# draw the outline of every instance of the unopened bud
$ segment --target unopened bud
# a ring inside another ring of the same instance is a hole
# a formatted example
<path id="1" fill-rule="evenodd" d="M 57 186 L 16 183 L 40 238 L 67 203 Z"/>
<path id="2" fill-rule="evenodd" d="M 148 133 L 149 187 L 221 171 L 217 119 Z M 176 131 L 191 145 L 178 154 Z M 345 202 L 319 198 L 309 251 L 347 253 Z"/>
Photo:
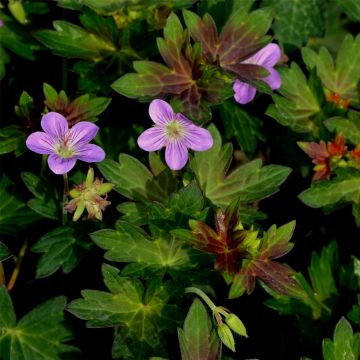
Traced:
<path id="1" fill-rule="evenodd" d="M 234 352 L 235 352 L 235 343 L 233 335 L 230 329 L 227 325 L 223 323 L 218 326 L 217 331 L 219 337 L 223 344 Z"/>
<path id="2" fill-rule="evenodd" d="M 17 21 L 23 25 L 27 24 L 28 22 L 24 8 L 21 1 L 19 0 L 10 0 L 9 5 L 8 3 L 8 8 L 11 13 L 15 18 Z"/>
<path id="3" fill-rule="evenodd" d="M 236 333 L 241 336 L 248 337 L 245 326 L 238 316 L 234 315 L 236 314 L 230 313 L 225 319 L 226 323 L 230 328 L 230 329 Z"/>
<path id="4" fill-rule="evenodd" d="M 92 187 L 94 180 L 94 172 L 93 168 L 90 167 L 88 171 L 87 176 L 85 181 L 85 185 L 88 189 Z"/>

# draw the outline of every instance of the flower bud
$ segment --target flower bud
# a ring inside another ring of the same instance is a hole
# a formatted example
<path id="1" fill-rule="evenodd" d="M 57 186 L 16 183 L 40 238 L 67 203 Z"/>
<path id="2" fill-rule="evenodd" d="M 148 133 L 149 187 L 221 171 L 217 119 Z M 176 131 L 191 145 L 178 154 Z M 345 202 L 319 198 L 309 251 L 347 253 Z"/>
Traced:
<path id="1" fill-rule="evenodd" d="M 19 0 L 10 0 L 9 5 L 8 3 L 8 8 L 11 13 L 15 18 L 17 21 L 23 25 L 27 24 L 28 22 L 24 8 L 21 1 Z"/>
<path id="2" fill-rule="evenodd" d="M 225 319 L 226 324 L 230 327 L 230 329 L 236 333 L 241 336 L 248 337 L 245 326 L 238 316 L 234 315 L 236 314 L 230 313 Z"/>
<path id="3" fill-rule="evenodd" d="M 223 344 L 234 352 L 235 352 L 235 343 L 233 335 L 230 329 L 227 325 L 223 323 L 218 326 L 217 331 L 219 337 Z"/>

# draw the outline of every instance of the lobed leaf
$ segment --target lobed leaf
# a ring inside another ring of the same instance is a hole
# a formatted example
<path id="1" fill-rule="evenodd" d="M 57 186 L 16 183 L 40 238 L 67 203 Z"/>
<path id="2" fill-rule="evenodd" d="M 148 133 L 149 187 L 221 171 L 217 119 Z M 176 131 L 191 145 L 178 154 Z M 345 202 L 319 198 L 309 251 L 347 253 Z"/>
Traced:
<path id="1" fill-rule="evenodd" d="M 63 343 L 72 339 L 72 334 L 64 324 L 64 309 L 66 301 L 65 297 L 59 297 L 49 300 L 35 308 L 27 314 L 16 324 L 16 318 L 10 296 L 4 287 L 0 287 L 0 357 L 5 360 L 19 359 L 30 360 L 36 359 L 53 360 L 59 360 L 71 353 L 77 352 L 77 348 Z"/>

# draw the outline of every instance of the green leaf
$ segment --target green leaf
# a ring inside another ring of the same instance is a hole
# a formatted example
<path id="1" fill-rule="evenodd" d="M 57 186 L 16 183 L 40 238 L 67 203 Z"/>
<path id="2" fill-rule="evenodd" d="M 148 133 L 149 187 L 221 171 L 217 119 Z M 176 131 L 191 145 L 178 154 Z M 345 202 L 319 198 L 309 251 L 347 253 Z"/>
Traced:
<path id="1" fill-rule="evenodd" d="M 266 114 L 285 126 L 289 127 L 296 132 L 309 132 L 314 131 L 315 125 L 312 120 L 311 117 L 320 112 L 320 106 L 315 95 L 312 91 L 303 72 L 297 64 L 294 61 L 289 68 L 279 69 L 282 81 L 281 88 L 278 90 L 282 96 L 277 95 L 273 95 L 274 104 L 270 105 L 266 111 Z"/>
<path id="2" fill-rule="evenodd" d="M 196 153 L 191 159 L 190 163 L 201 188 L 208 199 L 215 205 L 224 207 L 230 203 L 233 199 L 238 197 L 242 203 L 247 203 L 260 200 L 278 191 L 278 186 L 284 182 L 291 170 L 287 167 L 276 165 L 270 165 L 262 167 L 261 160 L 255 160 L 237 168 L 228 175 L 226 174 L 232 159 L 232 144 L 226 144 L 221 147 L 221 139 L 218 131 L 212 124 L 209 128 L 214 140 L 214 145 L 210 150 Z"/>
<path id="3" fill-rule="evenodd" d="M 73 57 L 91 60 L 98 61 L 115 52 L 116 48 L 112 41 L 104 36 L 102 37 L 95 33 L 86 30 L 79 26 L 66 21 L 57 20 L 53 22 L 55 30 L 40 30 L 35 33 L 37 39 L 52 50 L 54 54 L 66 57 L 73 58 Z"/>
<path id="4" fill-rule="evenodd" d="M 34 105 L 33 102 L 33 98 L 25 91 L 23 91 L 20 97 L 19 101 L 19 105 L 15 105 L 15 112 L 19 118 L 23 117 L 29 120 L 31 111 Z"/>
<path id="5" fill-rule="evenodd" d="M 44 217 L 56 220 L 60 219 L 60 208 L 59 204 L 61 203 L 59 199 L 58 193 L 56 193 L 54 187 L 50 185 L 46 180 L 41 178 L 34 174 L 29 172 L 22 172 L 21 177 L 23 181 L 28 189 L 36 197 L 28 201 L 28 206 L 34 211 L 38 214 Z"/>
<path id="6" fill-rule="evenodd" d="M 308 0 L 298 1 L 290 3 L 286 0 L 272 0 L 274 13 L 276 14 L 275 18 L 274 27 L 275 38 L 282 43 L 294 45 L 298 47 L 303 46 L 311 37 L 322 37 L 325 29 L 326 11 L 326 4 L 324 0 Z"/>
<path id="7" fill-rule="evenodd" d="M 234 137 L 242 150 L 249 156 L 253 155 L 257 149 L 258 141 L 265 141 L 265 138 L 261 128 L 262 128 L 263 124 L 261 120 L 251 116 L 239 106 L 233 102 L 227 101 L 219 107 L 222 120 L 224 124 L 227 139 Z"/>
<path id="8" fill-rule="evenodd" d="M 123 221 L 118 221 L 114 230 L 108 229 L 100 230 L 90 234 L 92 240 L 102 249 L 108 250 L 104 256 L 107 260 L 119 262 L 125 262 L 136 263 L 128 267 L 125 273 L 138 273 L 145 274 L 150 271 L 155 271 L 171 269 L 174 270 L 191 265 L 188 252 L 182 248 L 182 244 L 177 242 L 174 238 L 169 239 L 158 238 L 154 240 L 144 231 L 139 227 Z"/>
<path id="9" fill-rule="evenodd" d="M 360 3 L 356 0 L 335 0 L 335 2 L 343 12 L 345 12 L 348 17 L 353 21 L 356 22 L 360 22 Z"/>
<path id="10" fill-rule="evenodd" d="M 314 290 L 315 296 L 319 302 L 329 301 L 332 297 L 336 297 L 338 294 L 334 274 L 337 268 L 338 264 L 338 252 L 337 243 L 333 240 L 329 245 L 323 248 L 320 256 L 315 252 L 312 253 L 311 262 L 310 266 L 308 270 L 312 285 Z"/>
<path id="11" fill-rule="evenodd" d="M 330 52 L 324 47 L 321 48 L 318 55 L 317 68 L 318 74 L 324 86 L 334 93 L 339 95 L 343 99 L 358 99 L 357 86 L 360 79 L 360 35 L 353 38 L 349 33 L 344 39 L 337 55 L 335 64 Z"/>
<path id="12" fill-rule="evenodd" d="M 221 358 L 221 343 L 216 333 L 211 324 L 211 321 L 205 307 L 199 299 L 195 299 L 190 308 L 185 320 L 183 329 L 178 328 L 178 334 L 182 360 L 216 360 Z"/>
<path id="13" fill-rule="evenodd" d="M 59 360 L 70 353 L 77 352 L 75 347 L 62 343 L 72 339 L 72 334 L 64 324 L 64 308 L 66 301 L 65 297 L 57 297 L 39 305 L 27 314 L 16 324 L 16 318 L 10 296 L 5 288 L 1 286 L 0 291 L 0 357 L 4 360 L 22 359 L 27 360 L 41 359 L 48 360 Z"/>
<path id="14" fill-rule="evenodd" d="M 161 330 L 176 319 L 174 317 L 174 306 L 167 304 L 171 297 L 175 295 L 173 286 L 167 282 L 163 283 L 158 279 L 154 279 L 148 286 L 146 292 L 141 282 L 137 279 L 133 279 L 120 276 L 117 269 L 109 265 L 103 265 L 102 271 L 105 283 L 110 292 L 99 291 L 95 290 L 82 290 L 83 299 L 77 299 L 71 302 L 68 306 L 68 310 L 73 314 L 83 320 L 88 320 L 87 327 L 102 327 L 121 326 L 126 329 L 127 335 L 154 348 L 158 346 L 161 340 Z"/>
<path id="15" fill-rule="evenodd" d="M 360 325 L 360 295 L 359 293 L 357 297 L 358 303 L 358 304 L 352 306 L 352 310 L 347 314 L 348 318 L 358 325 Z"/>
<path id="16" fill-rule="evenodd" d="M 0 180 L 0 196 L 1 200 L 0 205 L 0 234 L 8 234 L 16 236 L 21 236 L 20 231 L 24 229 L 28 225 L 36 222 L 39 218 L 31 209 L 27 207 L 25 203 L 16 198 L 13 194 L 15 193 L 14 189 L 14 185 L 6 175 L 3 175 Z"/>
<path id="17" fill-rule="evenodd" d="M 63 273 L 68 273 L 74 269 L 78 265 L 80 256 L 83 251 L 84 246 L 83 247 L 78 236 L 75 236 L 75 230 L 69 227 L 63 226 L 55 229 L 49 232 L 43 236 L 32 246 L 31 251 L 38 253 L 43 253 L 39 260 L 36 271 L 36 278 L 41 278 L 46 277 L 56 272 L 57 270 L 62 269 Z M 80 252 L 81 247 L 82 251 Z"/>
<path id="18" fill-rule="evenodd" d="M 0 155 L 1 155 L 15 151 L 15 156 L 20 156 L 25 150 L 25 135 L 23 131 L 19 127 L 15 125 L 11 125 L 4 128 L 0 129 Z"/>
<path id="19" fill-rule="evenodd" d="M 135 225 L 143 225 L 148 224 L 150 210 L 148 206 L 145 205 L 140 203 L 130 202 L 123 202 L 117 206 L 117 210 L 125 215 L 121 216 L 121 220 L 129 222 Z"/>
<path id="20" fill-rule="evenodd" d="M 349 322 L 343 317 L 342 317 L 335 327 L 334 333 L 334 337 L 333 341 L 329 339 L 324 339 L 322 345 L 324 360 L 337 360 L 341 359 L 348 360 L 355 360 L 359 358 L 360 354 L 360 333 L 353 333 L 352 328 Z"/>
<path id="21" fill-rule="evenodd" d="M 360 199 L 360 171 L 352 171 L 342 175 L 338 175 L 334 180 L 327 180 L 312 184 L 310 188 L 302 192 L 299 196 L 300 200 L 304 202 L 307 205 L 314 208 L 318 208 L 339 203 L 345 203 L 352 202 L 359 203 Z"/>
<path id="22" fill-rule="evenodd" d="M 1 262 L 9 258 L 10 256 L 11 258 L 11 253 L 10 251 L 4 243 L 0 242 L 0 262 Z"/>
<path id="23" fill-rule="evenodd" d="M 347 140 L 354 145 L 360 144 L 360 118 L 353 117 L 348 119 L 341 117 L 333 117 L 325 121 L 326 127 L 331 131 L 338 133 L 342 132 L 346 139 Z"/>
<path id="24" fill-rule="evenodd" d="M 137 159 L 129 155 L 123 154 L 119 154 L 119 163 L 112 160 L 107 159 L 97 165 L 102 174 L 107 180 L 115 185 L 114 189 L 124 196 L 132 200 L 143 202 L 156 201 L 163 202 L 167 199 L 167 195 L 162 188 L 161 188 L 153 174 Z"/>

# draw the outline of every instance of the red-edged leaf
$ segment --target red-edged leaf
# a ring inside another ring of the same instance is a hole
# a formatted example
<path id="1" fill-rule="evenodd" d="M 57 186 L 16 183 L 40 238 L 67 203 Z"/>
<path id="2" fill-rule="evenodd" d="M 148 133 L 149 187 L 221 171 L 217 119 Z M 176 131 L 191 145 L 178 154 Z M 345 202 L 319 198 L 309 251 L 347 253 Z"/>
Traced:
<path id="1" fill-rule="evenodd" d="M 202 20 L 197 14 L 187 10 L 184 8 L 183 13 L 185 23 L 189 31 L 192 38 L 197 41 L 201 44 L 203 54 L 204 54 L 208 61 L 212 63 L 216 60 L 218 39 L 216 25 L 213 19 L 209 14 L 205 14 Z"/>
<path id="2" fill-rule="evenodd" d="M 218 53 L 221 66 L 225 67 L 232 64 L 239 63 L 249 57 L 263 47 L 270 41 L 270 37 L 264 35 L 270 28 L 272 21 L 272 12 L 268 9 L 261 9 L 248 14 L 246 11 L 240 10 L 234 13 L 225 25 L 220 35 L 218 43 L 219 48 Z"/>

